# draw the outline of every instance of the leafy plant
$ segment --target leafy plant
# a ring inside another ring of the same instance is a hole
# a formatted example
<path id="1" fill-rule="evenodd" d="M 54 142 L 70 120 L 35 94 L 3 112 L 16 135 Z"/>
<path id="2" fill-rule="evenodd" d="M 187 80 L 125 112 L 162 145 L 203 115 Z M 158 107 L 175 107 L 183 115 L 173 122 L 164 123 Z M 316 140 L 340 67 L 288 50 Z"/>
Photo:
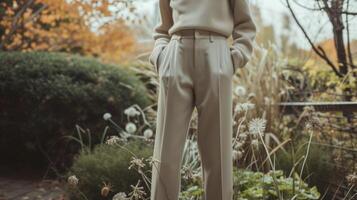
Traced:
<path id="1" fill-rule="evenodd" d="M 309 152 L 306 162 L 307 163 L 301 177 L 305 179 L 309 184 L 314 185 L 321 191 L 325 191 L 328 187 L 330 182 L 331 182 L 336 178 L 333 174 L 335 173 L 334 168 L 331 148 L 322 147 L 318 145 L 314 142 L 311 146 Z M 302 160 L 305 156 L 308 140 L 307 138 L 302 138 L 293 145 L 288 148 L 286 152 L 281 151 L 277 152 L 276 157 L 277 169 L 283 170 L 286 174 L 290 174 L 294 171 L 299 172 L 302 170 Z"/>
<path id="2" fill-rule="evenodd" d="M 274 200 L 279 199 L 278 193 L 276 192 L 275 185 L 277 183 L 280 193 L 283 197 L 284 200 L 292 199 L 307 200 L 319 199 L 320 195 L 315 186 L 311 188 L 305 183 L 300 179 L 298 174 L 294 174 L 294 177 L 283 177 L 283 171 L 277 170 L 274 172 L 271 171 L 265 174 L 261 172 L 255 172 L 248 170 L 234 170 L 234 174 L 235 194 L 234 200 L 254 200 L 258 199 L 265 200 Z M 273 179 L 273 173 L 276 178 L 276 182 Z"/>

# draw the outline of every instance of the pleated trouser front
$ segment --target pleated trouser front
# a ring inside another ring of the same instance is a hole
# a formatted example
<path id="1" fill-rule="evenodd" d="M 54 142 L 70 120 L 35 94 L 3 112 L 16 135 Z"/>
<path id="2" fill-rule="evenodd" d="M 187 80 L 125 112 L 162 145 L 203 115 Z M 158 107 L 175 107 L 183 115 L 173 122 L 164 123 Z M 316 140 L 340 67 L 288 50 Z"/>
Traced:
<path id="1" fill-rule="evenodd" d="M 180 172 L 185 140 L 187 136 L 193 109 L 197 107 L 198 115 L 197 140 L 200 157 L 202 162 L 204 191 L 203 200 L 232 200 L 233 192 L 232 135 L 232 79 L 234 70 L 226 38 L 218 35 L 197 35 L 193 37 L 176 35 L 174 34 L 165 49 L 161 52 L 159 66 L 157 71 L 159 79 L 158 98 L 157 123 L 153 156 L 154 161 L 152 169 L 151 200 L 177 200 L 181 189 L 181 177 Z"/>

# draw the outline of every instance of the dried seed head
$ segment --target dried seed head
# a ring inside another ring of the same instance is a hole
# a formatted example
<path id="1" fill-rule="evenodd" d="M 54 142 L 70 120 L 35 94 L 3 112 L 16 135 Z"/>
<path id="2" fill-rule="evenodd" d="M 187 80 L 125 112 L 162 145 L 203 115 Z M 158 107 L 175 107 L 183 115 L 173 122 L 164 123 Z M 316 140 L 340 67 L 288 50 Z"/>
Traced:
<path id="1" fill-rule="evenodd" d="M 104 182 L 103 183 L 104 185 L 101 190 L 101 196 L 106 197 L 107 197 L 109 193 L 112 189 L 111 185 Z"/>
<path id="2" fill-rule="evenodd" d="M 67 181 L 70 186 L 77 186 L 79 181 L 77 177 L 74 175 L 70 176 L 69 176 Z"/>

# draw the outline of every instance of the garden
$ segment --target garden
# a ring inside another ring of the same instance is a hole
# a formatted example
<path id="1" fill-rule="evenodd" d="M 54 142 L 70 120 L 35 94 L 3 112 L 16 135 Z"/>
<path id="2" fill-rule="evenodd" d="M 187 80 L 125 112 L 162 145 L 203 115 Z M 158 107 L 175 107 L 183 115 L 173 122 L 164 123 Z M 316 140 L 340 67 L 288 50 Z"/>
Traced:
<path id="1" fill-rule="evenodd" d="M 157 161 L 153 157 L 157 121 L 159 76 L 148 59 L 154 44 L 152 37 L 153 28 L 159 21 L 157 0 L 2 0 L 0 7 L 0 200 L 150 200 L 150 193 L 152 169 Z M 352 0 L 283 0 L 272 3 L 262 0 L 254 0 L 250 6 L 258 30 L 252 58 L 245 67 L 237 70 L 233 77 L 233 120 L 232 155 L 234 200 L 357 200 L 357 29 L 357 2 Z M 181 181 L 179 200 L 200 200 L 204 196 L 202 166 L 197 141 L 198 112 L 194 109 L 184 146 L 180 175 Z"/>

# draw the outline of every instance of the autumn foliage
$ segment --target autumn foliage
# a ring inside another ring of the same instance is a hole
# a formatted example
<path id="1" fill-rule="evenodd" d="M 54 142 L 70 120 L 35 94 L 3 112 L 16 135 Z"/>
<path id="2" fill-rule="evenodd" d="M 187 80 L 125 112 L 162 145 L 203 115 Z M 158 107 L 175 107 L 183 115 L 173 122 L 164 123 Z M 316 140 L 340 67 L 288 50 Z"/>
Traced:
<path id="1" fill-rule="evenodd" d="M 112 10 L 119 10 L 120 5 L 125 8 L 119 1 L 95 0 L 5 0 L 0 2 L 0 49 L 6 51 L 49 51 L 77 53 L 84 55 L 90 55 L 102 58 L 103 60 L 115 62 L 121 61 L 129 53 L 134 50 L 135 40 L 129 28 L 126 26 L 122 17 L 116 15 Z"/>

